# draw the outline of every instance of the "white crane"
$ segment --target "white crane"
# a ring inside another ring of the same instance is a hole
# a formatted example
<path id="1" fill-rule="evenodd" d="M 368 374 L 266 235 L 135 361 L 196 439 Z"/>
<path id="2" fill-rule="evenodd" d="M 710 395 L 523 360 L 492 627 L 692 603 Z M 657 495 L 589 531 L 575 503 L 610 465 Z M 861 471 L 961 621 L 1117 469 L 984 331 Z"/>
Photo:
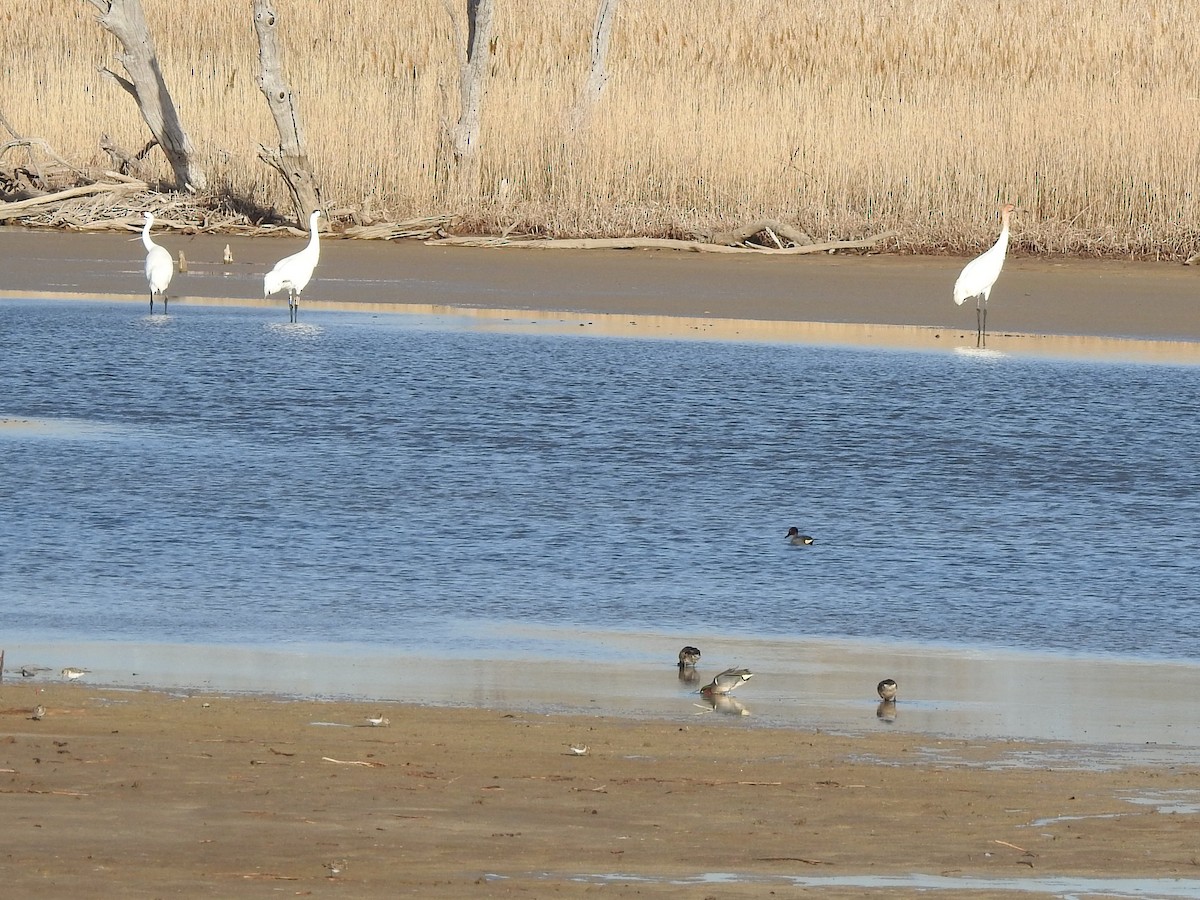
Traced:
<path id="1" fill-rule="evenodd" d="M 307 246 L 299 252 L 280 260 L 264 278 L 264 296 L 269 296 L 287 287 L 289 294 L 289 320 L 293 323 L 297 321 L 298 307 L 298 296 L 310 280 L 319 259 L 319 243 L 317 225 L 321 212 L 317 210 L 310 215 L 310 237 Z"/>
<path id="2" fill-rule="evenodd" d="M 956 281 L 953 294 L 955 303 L 961 306 L 968 298 L 975 297 L 977 309 L 977 347 L 986 347 L 986 331 L 987 303 L 991 290 L 1000 274 L 1004 263 L 1010 234 L 1010 217 L 1015 208 L 1013 204 L 1006 204 L 1001 208 L 1002 226 L 997 242 L 988 250 L 968 263 Z"/>
<path id="3" fill-rule="evenodd" d="M 154 312 L 154 296 L 157 292 L 162 297 L 164 315 L 167 311 L 167 300 L 166 291 L 174 272 L 174 265 L 169 251 L 164 247 L 154 242 L 149 236 L 155 218 L 150 212 L 144 213 L 145 223 L 142 233 L 142 241 L 146 249 L 145 273 L 149 288 L 150 312 Z"/>

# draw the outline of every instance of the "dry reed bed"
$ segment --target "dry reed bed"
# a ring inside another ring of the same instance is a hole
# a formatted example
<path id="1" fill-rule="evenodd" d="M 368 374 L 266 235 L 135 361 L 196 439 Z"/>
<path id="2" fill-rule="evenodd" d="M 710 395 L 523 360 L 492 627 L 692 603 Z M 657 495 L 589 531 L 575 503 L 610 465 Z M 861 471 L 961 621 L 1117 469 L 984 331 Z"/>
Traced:
<path id="1" fill-rule="evenodd" d="M 1028 210 L 1016 223 L 1016 242 L 1030 251 L 1185 256 L 1200 247 L 1196 146 L 1200 146 L 1200 88 L 1192 41 L 1200 29 L 1200 6 L 1189 0 L 1065 0 L 1020 4 L 949 0 L 813 0 L 783 5 L 765 0 L 713 5 L 686 0 L 623 0 L 612 46 L 608 92 L 585 132 L 572 134 L 566 122 L 585 75 L 595 3 L 576 0 L 497 0 L 496 57 L 484 118 L 482 181 L 474 196 L 450 196 L 444 176 L 444 126 L 457 115 L 455 32 L 442 0 L 278 0 L 289 80 L 300 95 L 305 128 L 328 202 L 387 219 L 451 213 L 481 228 L 524 228 L 556 235 L 677 235 L 726 227 L 760 217 L 791 220 L 817 239 L 899 229 L 901 248 L 969 251 L 995 236 L 995 206 L 1009 198 Z M 247 0 L 143 0 L 168 82 L 218 189 L 263 205 L 284 205 L 275 176 L 255 158 L 257 142 L 273 142 L 272 124 L 256 84 L 257 49 Z M 0 16 L 5 63 L 2 110 L 25 135 L 42 137 L 70 159 L 102 166 L 101 132 L 127 148 L 141 147 L 146 135 L 130 99 L 97 71 L 102 64 L 119 71 L 115 42 L 93 22 L 94 9 L 82 0 L 9 0 Z"/>

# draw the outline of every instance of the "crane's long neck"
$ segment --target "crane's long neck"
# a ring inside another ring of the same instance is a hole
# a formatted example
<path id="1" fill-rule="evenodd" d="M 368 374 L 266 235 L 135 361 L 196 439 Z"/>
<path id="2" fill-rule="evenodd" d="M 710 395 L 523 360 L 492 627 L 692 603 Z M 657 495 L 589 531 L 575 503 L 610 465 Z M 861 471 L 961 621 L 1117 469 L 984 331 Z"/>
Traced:
<path id="1" fill-rule="evenodd" d="M 309 242 L 306 248 L 306 253 L 310 254 L 315 262 L 319 257 L 319 246 L 318 215 L 313 215 L 310 219 L 310 237 Z"/>
<path id="2" fill-rule="evenodd" d="M 1006 249 L 1009 241 L 1010 231 L 1010 213 L 1006 211 L 1002 215 L 1002 227 L 996 243 L 994 246 L 999 252 L 1003 253 Z"/>
<path id="3" fill-rule="evenodd" d="M 145 248 L 148 251 L 157 245 L 150 239 L 150 231 L 153 221 L 147 220 L 142 231 L 142 241 Z"/>

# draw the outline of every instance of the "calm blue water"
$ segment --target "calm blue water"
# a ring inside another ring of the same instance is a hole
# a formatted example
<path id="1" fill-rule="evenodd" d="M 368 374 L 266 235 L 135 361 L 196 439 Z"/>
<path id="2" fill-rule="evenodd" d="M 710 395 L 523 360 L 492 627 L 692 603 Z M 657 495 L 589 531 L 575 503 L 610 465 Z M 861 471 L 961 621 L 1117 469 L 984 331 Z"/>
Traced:
<path id="1" fill-rule="evenodd" d="M 282 324 L 280 310 L 184 307 L 152 320 L 131 304 L 3 301 L 0 305 L 0 416 L 55 420 L 56 428 L 0 427 L 0 627 L 10 640 L 88 639 L 206 643 L 356 642 L 452 655 L 495 644 L 508 623 L 698 635 L 837 636 L 1155 658 L 1195 658 L 1199 650 L 1200 373 L 1197 369 L 783 345 L 617 339 L 476 331 L 464 320 L 306 312 L 299 327 Z M 790 524 L 818 537 L 811 548 L 788 547 L 782 537 Z"/>

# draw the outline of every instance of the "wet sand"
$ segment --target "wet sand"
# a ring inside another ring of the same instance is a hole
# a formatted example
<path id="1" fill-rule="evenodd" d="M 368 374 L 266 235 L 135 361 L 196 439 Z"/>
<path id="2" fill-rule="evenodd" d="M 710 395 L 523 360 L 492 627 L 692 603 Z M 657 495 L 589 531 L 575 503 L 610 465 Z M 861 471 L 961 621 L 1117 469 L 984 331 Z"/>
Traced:
<path id="1" fill-rule="evenodd" d="M 936 351 L 972 350 L 976 344 L 974 308 L 954 306 L 950 291 L 963 259 L 843 255 L 760 257 L 649 251 L 563 251 L 430 246 L 414 241 L 385 243 L 324 240 L 318 272 L 302 297 L 302 311 L 328 309 L 470 315 L 484 324 L 650 336 L 838 343 Z M 1181 265 L 1114 261 L 1054 261 L 1014 258 L 1007 263 L 990 304 L 988 348 L 998 352 L 1059 356 L 1087 356 L 1178 363 L 1200 362 L 1200 272 Z M 134 235 L 69 234 L 0 228 L 0 297 L 64 296 L 145 302 L 141 244 Z M 166 235 L 158 240 L 187 259 L 189 272 L 175 276 L 170 293 L 175 303 L 258 303 L 285 308 L 286 298 L 262 299 L 262 276 L 276 260 L 304 245 L 300 238 L 238 238 Z M 229 243 L 235 261 L 227 267 L 220 262 L 224 246 Z"/>
<path id="2" fill-rule="evenodd" d="M 915 896 L 914 879 L 951 889 L 946 896 L 1009 897 L 1018 885 L 1040 894 L 1052 883 L 1112 887 L 1118 879 L 1135 879 L 1151 897 L 1200 896 L 1194 813 L 1200 798 L 1196 766 L 1093 768 L 1080 748 L 938 739 L 898 733 L 832 734 L 813 729 L 747 728 L 743 719 L 703 713 L 673 722 L 372 703 L 282 701 L 267 697 L 101 690 L 80 683 L 6 684 L 0 688 L 0 788 L 3 792 L 5 886 L 13 896 L 105 897 L 334 895 L 351 897 L 608 896 L 756 897 L 802 893 L 795 885 L 814 884 L 824 897 L 860 897 L 867 882 L 894 875 L 898 887 L 869 896 Z M 47 710 L 39 722 L 28 716 L 38 702 Z M 391 720 L 385 727 L 367 724 L 377 714 Z"/>
<path id="3" fill-rule="evenodd" d="M 353 896 L 757 896 L 814 892 L 829 897 L 900 896 L 940 887 L 949 896 L 996 897 L 1128 892 L 1157 897 L 1200 897 L 1194 814 L 1200 806 L 1200 772 L 1188 757 L 1129 749 L 1171 735 L 1194 747 L 1191 720 L 1172 722 L 1169 698 L 1188 695 L 1180 686 L 1138 677 L 1098 681 L 1085 668 L 1073 670 L 1091 706 L 1067 689 L 1062 716 L 1102 716 L 1107 691 L 1113 730 L 1145 699 L 1158 731 L 1129 730 L 1124 753 L 1082 742 L 1019 742 L 991 736 L 1014 730 L 1004 717 L 990 734 L 955 724 L 952 739 L 921 723 L 941 711 L 913 681 L 929 668 L 913 660 L 893 674 L 905 685 L 892 726 L 841 680 L 806 698 L 810 716 L 778 717 L 768 672 L 734 696 L 752 715 L 707 712 L 671 688 L 671 709 L 593 705 L 589 713 L 553 713 L 477 691 L 457 708 L 396 701 L 285 700 L 266 694 L 98 688 L 45 674 L 0 684 L 0 787 L 5 795 L 4 885 L 15 895 L 93 897 L 327 895 Z M 629 252 L 571 253 L 329 242 L 301 313 L 331 306 L 477 315 L 484 326 L 606 330 L 624 334 L 834 342 L 935 350 L 974 347 L 974 310 L 954 307 L 948 295 L 962 260 L 875 257 L 753 258 Z M 1200 362 L 1199 274 L 1185 267 L 1135 263 L 1011 261 L 993 297 L 991 348 L 1007 352 Z M 140 244 L 115 235 L 64 235 L 0 229 L 0 297 L 64 296 L 144 303 Z M 189 271 L 173 284 L 176 303 L 260 302 L 261 274 L 302 240 L 160 237 L 189 258 Z M 989 674 L 1016 709 L 1040 688 Z M 512 678 L 520 662 L 495 667 L 491 679 Z M 366 724 L 377 713 L 391 719 L 385 728 Z M 236 263 L 218 262 L 228 242 Z"/>

